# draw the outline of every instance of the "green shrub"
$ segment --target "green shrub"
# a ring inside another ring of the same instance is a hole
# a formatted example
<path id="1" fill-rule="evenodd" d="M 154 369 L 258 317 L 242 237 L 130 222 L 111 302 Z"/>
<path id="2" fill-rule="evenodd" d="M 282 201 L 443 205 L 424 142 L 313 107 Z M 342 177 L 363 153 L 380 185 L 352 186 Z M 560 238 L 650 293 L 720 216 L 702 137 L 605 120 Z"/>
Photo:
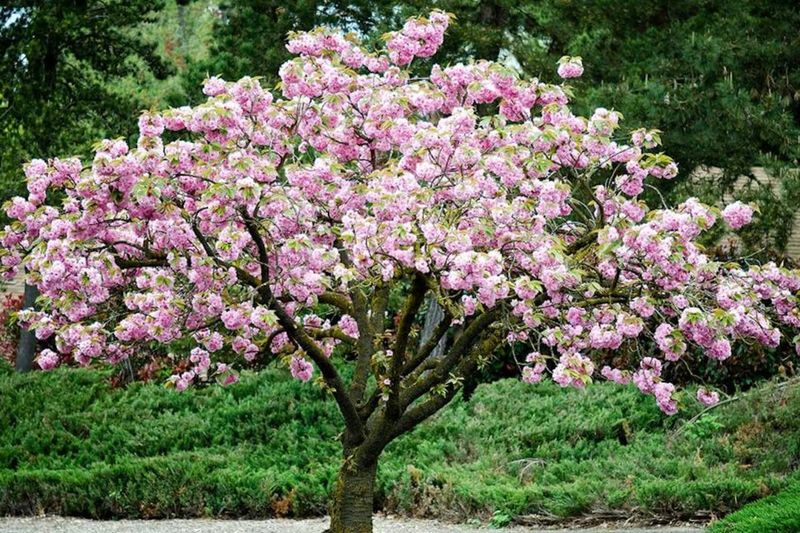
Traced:
<path id="1" fill-rule="evenodd" d="M 613 509 L 689 517 L 703 510 L 724 515 L 750 501 L 782 489 L 800 457 L 800 391 L 795 388 L 754 389 L 740 401 L 723 406 L 676 432 L 699 409 L 691 404 L 677 417 L 663 417 L 650 399 L 630 388 L 598 383 L 585 391 L 563 390 L 551 383 L 532 386 L 511 379 L 480 387 L 469 402 L 459 400 L 428 423 L 389 446 L 381 461 L 378 476 L 378 505 L 396 513 L 457 519 L 542 513 L 570 517 L 594 510 Z M 242 382 L 229 388 L 213 387 L 177 393 L 152 382 L 115 390 L 108 385 L 109 372 L 66 368 L 47 373 L 15 374 L 7 368 L 0 370 L 0 514 L 56 513 L 91 517 L 302 516 L 322 514 L 340 462 L 339 421 L 334 404 L 315 386 L 296 382 L 277 370 L 242 375 Z"/>
<path id="2" fill-rule="evenodd" d="M 740 510 L 729 515 L 724 519 L 712 525 L 708 530 L 712 533 L 759 533 L 767 531 L 777 533 L 794 533 L 800 530 L 800 479 L 775 496 L 770 496 L 745 506 Z"/>

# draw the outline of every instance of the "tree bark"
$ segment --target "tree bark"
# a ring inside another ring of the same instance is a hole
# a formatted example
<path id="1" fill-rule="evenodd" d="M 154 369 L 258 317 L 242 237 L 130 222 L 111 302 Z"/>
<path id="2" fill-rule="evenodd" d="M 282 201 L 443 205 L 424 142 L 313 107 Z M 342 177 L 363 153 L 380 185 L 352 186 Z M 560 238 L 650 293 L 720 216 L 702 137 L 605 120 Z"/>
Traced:
<path id="1" fill-rule="evenodd" d="M 346 458 L 338 477 L 334 491 L 330 509 L 331 522 L 329 532 L 334 533 L 373 533 L 372 517 L 374 500 L 374 489 L 377 466 L 377 461 L 371 463 L 363 464 Z"/>
<path id="2" fill-rule="evenodd" d="M 16 358 L 16 362 L 15 367 L 17 371 L 22 372 L 30 371 L 33 367 L 33 363 L 36 349 L 36 338 L 33 331 L 20 327 L 20 334 Z M 24 292 L 23 309 L 33 308 L 38 295 L 38 291 L 36 287 L 26 283 L 24 287 Z"/>

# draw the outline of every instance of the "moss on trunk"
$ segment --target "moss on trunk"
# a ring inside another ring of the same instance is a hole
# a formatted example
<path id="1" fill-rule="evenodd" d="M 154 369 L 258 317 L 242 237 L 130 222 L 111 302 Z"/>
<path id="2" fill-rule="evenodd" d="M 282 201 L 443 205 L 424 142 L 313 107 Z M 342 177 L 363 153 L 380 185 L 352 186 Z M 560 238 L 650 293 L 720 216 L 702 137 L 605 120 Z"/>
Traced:
<path id="1" fill-rule="evenodd" d="M 377 463 L 364 464 L 346 459 L 339 473 L 332 499 L 330 510 L 331 520 L 330 533 L 372 533 L 372 519 L 374 496 L 374 487 L 377 467 Z"/>

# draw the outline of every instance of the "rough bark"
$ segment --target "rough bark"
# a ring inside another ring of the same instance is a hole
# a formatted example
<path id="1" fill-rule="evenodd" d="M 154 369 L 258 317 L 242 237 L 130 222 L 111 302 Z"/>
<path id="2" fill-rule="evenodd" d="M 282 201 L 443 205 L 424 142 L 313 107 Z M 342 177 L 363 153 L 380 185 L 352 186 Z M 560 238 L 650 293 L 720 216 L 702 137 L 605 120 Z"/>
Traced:
<path id="1" fill-rule="evenodd" d="M 331 522 L 329 533 L 373 533 L 372 517 L 374 500 L 374 489 L 377 466 L 377 461 L 365 464 L 346 458 L 338 477 L 334 491 L 330 509 Z"/>

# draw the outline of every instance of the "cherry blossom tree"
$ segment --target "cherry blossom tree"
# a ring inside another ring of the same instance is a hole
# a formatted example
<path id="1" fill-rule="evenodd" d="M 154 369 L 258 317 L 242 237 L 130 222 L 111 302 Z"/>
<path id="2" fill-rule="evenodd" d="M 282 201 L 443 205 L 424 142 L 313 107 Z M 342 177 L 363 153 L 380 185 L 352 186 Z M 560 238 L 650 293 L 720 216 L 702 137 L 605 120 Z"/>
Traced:
<path id="1" fill-rule="evenodd" d="M 41 368 L 77 363 L 138 361 L 168 351 L 179 369 L 167 381 L 178 390 L 213 381 L 235 383 L 238 367 L 277 360 L 301 381 L 317 380 L 341 410 L 343 458 L 330 509 L 333 533 L 370 531 L 376 468 L 383 448 L 449 404 L 465 378 L 480 370 L 500 348 L 520 354 L 523 379 L 534 384 L 548 375 L 561 386 L 586 387 L 594 378 L 634 384 L 670 415 L 682 401 L 718 402 L 719 394 L 703 389 L 690 400 L 660 376 L 692 346 L 721 361 L 730 356 L 732 341 L 773 345 L 800 323 L 797 295 L 800 273 L 774 265 L 721 264 L 706 256 L 697 239 L 721 218 L 733 229 L 750 222 L 753 209 L 739 202 L 722 210 L 689 199 L 674 208 L 647 206 L 640 196 L 651 179 L 673 179 L 679 170 L 669 157 L 657 152 L 659 132 L 641 130 L 619 135 L 620 114 L 600 108 L 588 119 L 573 115 L 568 105 L 569 86 L 520 78 L 505 66 L 485 61 L 432 68 L 426 78 L 411 77 L 409 64 L 435 54 L 449 23 L 448 14 L 436 11 L 386 36 L 385 48 L 368 51 L 355 37 L 324 28 L 291 36 L 287 47 L 296 57 L 281 66 L 280 98 L 249 77 L 230 83 L 214 77 L 205 81 L 205 104 L 142 114 L 136 148 L 118 139 L 101 141 L 90 165 L 74 159 L 35 160 L 26 167 L 29 195 L 6 205 L 13 222 L 1 235 L 3 272 L 10 277 L 21 268 L 41 293 L 38 310 L 21 312 L 20 319 L 52 346 L 37 357 Z M 444 315 L 425 340 L 418 333 L 434 300 Z M 565 57 L 557 68 L 565 79 L 582 74 L 581 58 Z M 601 358 L 616 365 L 595 368 Z M 432 355 L 442 341 L 445 353 Z"/>

